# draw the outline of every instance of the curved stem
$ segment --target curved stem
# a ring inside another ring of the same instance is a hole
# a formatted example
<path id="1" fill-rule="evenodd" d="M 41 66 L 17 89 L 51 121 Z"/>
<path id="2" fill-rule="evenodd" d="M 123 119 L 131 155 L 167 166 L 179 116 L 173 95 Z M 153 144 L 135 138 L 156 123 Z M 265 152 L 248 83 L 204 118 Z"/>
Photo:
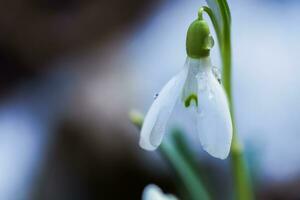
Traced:
<path id="1" fill-rule="evenodd" d="M 220 45 L 221 42 L 221 30 L 220 30 L 218 25 L 217 20 L 212 11 L 209 7 L 205 6 L 202 6 L 200 9 L 207 13 L 213 25 L 217 36 L 217 39 Z"/>
<path id="2" fill-rule="evenodd" d="M 208 7 L 204 6 L 203 10 L 207 13 L 211 20 L 215 29 L 220 49 L 220 52 L 222 61 L 223 71 L 222 70 L 223 85 L 227 95 L 229 103 L 231 115 L 233 128 L 233 134 L 231 150 L 231 157 L 230 161 L 232 170 L 234 177 L 235 199 L 240 200 L 250 200 L 254 199 L 252 187 L 249 174 L 246 163 L 242 146 L 237 135 L 235 121 L 234 112 L 234 108 L 232 94 L 232 58 L 231 41 L 230 18 L 231 18 L 228 5 L 226 1 L 216 0 L 223 9 L 221 9 L 221 15 L 223 19 L 228 19 L 224 23 L 221 31 L 217 20 L 212 10 Z"/>
<path id="3" fill-rule="evenodd" d="M 230 30 L 224 30 L 223 41 L 224 43 L 222 49 L 222 54 L 223 60 L 222 58 L 223 68 L 223 78 L 224 88 L 227 94 L 230 107 L 233 127 L 233 135 L 231 151 L 231 166 L 233 174 L 234 181 L 235 195 L 235 199 L 242 200 L 250 200 L 254 199 L 253 191 L 250 179 L 249 170 L 248 170 L 246 161 L 244 157 L 244 151 L 241 143 L 239 139 L 237 134 L 235 120 L 234 111 L 234 107 L 232 95 L 232 63 L 231 58 L 232 58 Z M 230 27 L 225 27 L 228 28 Z"/>

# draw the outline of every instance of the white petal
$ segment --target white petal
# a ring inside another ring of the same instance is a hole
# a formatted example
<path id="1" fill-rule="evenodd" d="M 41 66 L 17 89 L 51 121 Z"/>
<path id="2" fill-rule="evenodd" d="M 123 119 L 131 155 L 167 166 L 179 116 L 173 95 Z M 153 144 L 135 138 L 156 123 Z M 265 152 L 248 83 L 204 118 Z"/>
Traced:
<path id="1" fill-rule="evenodd" d="M 148 112 L 146 116 L 142 127 L 140 141 L 140 145 L 143 149 L 150 150 L 155 150 L 160 144 L 162 140 L 166 125 L 174 107 L 181 92 L 183 87 L 183 85 L 187 75 L 187 67 L 185 66 L 183 70 L 178 74 L 171 79 L 163 88 L 156 99 L 155 99 Z"/>
<path id="2" fill-rule="evenodd" d="M 223 88 L 216 79 L 210 70 L 199 74 L 198 79 L 199 86 L 198 93 L 198 103 L 197 124 L 197 128 L 199 137 L 204 150 L 213 156 L 221 159 L 225 159 L 228 155 L 230 150 L 232 135 L 232 123 L 227 98 L 225 92 Z"/>
<path id="3" fill-rule="evenodd" d="M 161 189 L 157 186 L 153 184 L 149 184 L 151 185 L 146 186 L 143 192 L 142 196 L 142 200 L 176 200 L 177 198 L 172 195 L 168 195 L 163 193 Z"/>
<path id="4" fill-rule="evenodd" d="M 182 100 L 185 105 L 187 99 L 192 95 L 197 95 L 198 91 L 198 82 L 197 77 L 199 73 L 204 73 L 204 72 L 209 70 L 211 65 L 210 57 L 208 57 L 200 59 L 195 59 L 188 57 L 187 60 L 186 64 L 188 67 L 188 71 L 187 76 L 183 89 L 182 96 Z M 192 102 L 191 107 L 195 107 L 196 109 L 197 100 L 196 102 Z"/>
<path id="5" fill-rule="evenodd" d="M 199 71 L 199 67 L 200 63 L 199 59 L 193 59 L 188 57 L 187 60 L 186 64 L 188 68 L 187 76 L 186 80 L 184 84 L 182 95 L 182 100 L 184 104 L 186 100 L 190 95 L 194 94 L 197 95 L 198 84 L 197 82 L 196 75 L 197 75 Z"/>

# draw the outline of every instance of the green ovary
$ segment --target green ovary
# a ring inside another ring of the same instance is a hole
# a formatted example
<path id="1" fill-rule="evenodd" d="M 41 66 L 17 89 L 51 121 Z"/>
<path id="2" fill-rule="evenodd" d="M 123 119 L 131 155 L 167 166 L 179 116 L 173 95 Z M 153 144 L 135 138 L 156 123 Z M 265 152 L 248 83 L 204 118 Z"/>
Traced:
<path id="1" fill-rule="evenodd" d="M 197 107 L 198 105 L 198 98 L 196 94 L 191 94 L 185 99 L 184 103 L 185 107 L 189 107 L 190 106 L 192 101 L 194 101 Z"/>

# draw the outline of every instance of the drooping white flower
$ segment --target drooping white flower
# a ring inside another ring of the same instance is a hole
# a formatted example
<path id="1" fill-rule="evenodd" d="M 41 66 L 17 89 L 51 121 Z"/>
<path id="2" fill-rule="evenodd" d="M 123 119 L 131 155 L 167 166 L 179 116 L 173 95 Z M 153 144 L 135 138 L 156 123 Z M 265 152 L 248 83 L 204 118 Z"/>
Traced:
<path id="1" fill-rule="evenodd" d="M 194 106 L 194 110 L 197 117 L 197 133 L 204 150 L 216 158 L 225 159 L 228 155 L 230 150 L 232 135 L 232 125 L 229 107 L 225 91 L 214 74 L 209 54 L 209 51 L 213 44 L 207 24 L 202 18 L 201 12 L 199 18 L 192 23 L 188 31 L 187 38 L 187 54 L 188 54 L 184 68 L 164 86 L 150 108 L 145 118 L 141 131 L 140 146 L 147 150 L 155 150 L 161 143 L 164 135 L 167 123 L 171 115 L 173 109 L 178 99 L 181 99 L 183 104 L 187 107 Z"/>
<path id="2" fill-rule="evenodd" d="M 148 184 L 150 185 L 146 186 L 143 192 L 142 196 L 142 200 L 176 200 L 178 199 L 174 196 L 169 194 L 164 194 L 161 189 L 157 186 L 153 184 Z"/>
<path id="3" fill-rule="evenodd" d="M 197 117 L 197 130 L 200 141 L 204 149 L 210 154 L 215 157 L 223 159 L 227 157 L 230 149 L 232 134 L 232 124 L 226 95 L 222 87 L 213 73 L 211 62 L 209 57 L 198 59 L 194 59 L 188 57 L 184 69 L 171 79 L 163 88 L 153 103 L 145 118 L 141 131 L 140 146 L 147 150 L 154 150 L 158 147 L 162 140 L 165 130 L 168 121 L 176 102 L 180 98 L 187 108 L 190 104 L 194 104 Z"/>

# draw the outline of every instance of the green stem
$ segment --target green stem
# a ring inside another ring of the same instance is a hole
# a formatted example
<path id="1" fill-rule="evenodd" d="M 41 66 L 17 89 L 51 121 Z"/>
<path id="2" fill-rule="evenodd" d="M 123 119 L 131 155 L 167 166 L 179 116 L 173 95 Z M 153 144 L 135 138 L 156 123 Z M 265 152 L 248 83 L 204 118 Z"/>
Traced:
<path id="1" fill-rule="evenodd" d="M 210 198 L 203 185 L 201 181 L 199 180 L 197 172 L 195 171 L 193 166 L 191 166 L 184 156 L 179 151 L 179 150 L 174 144 L 170 143 L 164 143 L 164 142 L 159 146 L 160 151 L 168 161 L 182 182 L 188 195 L 188 199 L 193 200 L 209 200 Z"/>
<path id="2" fill-rule="evenodd" d="M 254 199 L 253 191 L 246 162 L 244 156 L 243 148 L 237 134 L 234 115 L 234 107 L 232 95 L 232 60 L 231 37 L 231 17 L 229 8 L 226 0 L 216 0 L 222 16 L 223 20 L 222 26 L 218 22 L 212 10 L 208 7 L 204 6 L 203 10 L 207 13 L 211 20 L 215 29 L 217 37 L 219 44 L 222 61 L 223 70 L 222 73 L 222 82 L 228 98 L 230 109 L 233 127 L 233 136 L 231 150 L 231 154 L 230 159 L 232 171 L 234 177 L 235 199 L 238 200 L 250 200 Z"/>
<path id="3" fill-rule="evenodd" d="M 196 162 L 193 157 L 192 152 L 189 148 L 182 134 L 179 130 L 174 130 L 172 133 L 172 138 L 170 142 L 162 142 L 159 148 L 159 151 L 161 154 L 170 165 L 177 175 L 179 179 L 184 187 L 183 189 L 187 193 L 184 197 L 184 199 L 193 200 L 209 200 L 211 199 L 202 182 L 197 171 Z M 129 112 L 129 117 L 132 123 L 140 130 L 142 126 L 143 122 L 143 117 L 140 113 L 136 111 Z"/>
<path id="4" fill-rule="evenodd" d="M 221 30 L 219 28 L 217 20 L 212 11 L 209 7 L 205 6 L 202 6 L 200 9 L 200 11 L 205 11 L 208 15 L 214 27 L 217 37 L 217 38 L 220 44 L 221 39 L 222 41 L 221 34 Z"/>
<path id="5" fill-rule="evenodd" d="M 235 194 L 234 198 L 237 200 L 253 200 L 254 198 L 251 182 L 250 183 L 249 176 L 246 161 L 245 161 L 243 153 L 243 149 L 240 144 L 236 135 L 235 133 L 233 136 L 233 138 L 231 150 L 231 166 L 233 174 L 234 182 Z"/>
<path id="6" fill-rule="evenodd" d="M 235 197 L 236 200 L 250 200 L 254 199 L 253 190 L 250 179 L 249 172 L 244 156 L 244 152 L 240 141 L 237 134 L 235 122 L 234 111 L 234 107 L 232 95 L 232 64 L 231 57 L 232 59 L 230 28 L 230 26 L 224 26 L 223 44 L 221 50 L 223 69 L 223 80 L 224 88 L 227 94 L 228 99 L 231 113 L 233 129 L 233 136 L 231 150 L 231 154 L 230 161 L 234 179 Z"/>

